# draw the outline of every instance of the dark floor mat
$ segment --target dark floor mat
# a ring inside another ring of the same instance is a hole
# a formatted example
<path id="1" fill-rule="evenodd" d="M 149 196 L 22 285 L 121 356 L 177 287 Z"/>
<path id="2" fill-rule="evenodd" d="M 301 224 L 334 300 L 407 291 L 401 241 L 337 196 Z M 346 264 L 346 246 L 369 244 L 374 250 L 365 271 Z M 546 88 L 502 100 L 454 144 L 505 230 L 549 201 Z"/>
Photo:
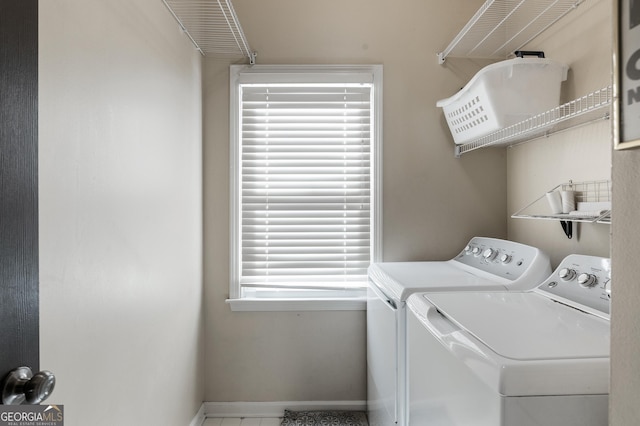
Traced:
<path id="1" fill-rule="evenodd" d="M 356 411 L 295 411 L 285 410 L 284 417 L 280 426 L 368 426 L 368 422 L 365 413 Z"/>

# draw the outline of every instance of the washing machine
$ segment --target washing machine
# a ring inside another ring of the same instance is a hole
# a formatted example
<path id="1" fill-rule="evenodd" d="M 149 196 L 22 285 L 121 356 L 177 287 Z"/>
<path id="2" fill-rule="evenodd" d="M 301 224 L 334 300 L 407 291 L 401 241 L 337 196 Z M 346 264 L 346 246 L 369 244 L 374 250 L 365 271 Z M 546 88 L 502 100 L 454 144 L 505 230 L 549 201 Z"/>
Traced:
<path id="1" fill-rule="evenodd" d="M 519 293 L 513 292 L 418 293 L 408 299 L 408 320 L 409 424 L 413 426 L 437 425 L 442 426 L 602 426 L 608 425 L 609 346 L 610 340 L 609 313 L 611 288 L 609 259 L 591 256 L 571 255 L 564 259 L 554 273 L 533 290 Z"/>
<path id="2" fill-rule="evenodd" d="M 505 240 L 475 236 L 456 257 L 445 261 L 409 262 L 385 262 L 372 264 L 368 269 L 369 283 L 367 297 L 367 336 L 368 418 L 371 426 L 406 425 L 407 402 L 406 357 L 406 300 L 414 292 L 462 291 L 521 290 L 534 288 L 551 273 L 549 257 L 537 248 Z"/>

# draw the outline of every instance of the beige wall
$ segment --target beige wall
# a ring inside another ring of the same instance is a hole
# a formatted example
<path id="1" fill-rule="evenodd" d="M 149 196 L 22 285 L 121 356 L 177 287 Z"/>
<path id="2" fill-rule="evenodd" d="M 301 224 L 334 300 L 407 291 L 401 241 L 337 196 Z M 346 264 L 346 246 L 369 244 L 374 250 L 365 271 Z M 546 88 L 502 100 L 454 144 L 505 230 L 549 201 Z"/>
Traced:
<path id="1" fill-rule="evenodd" d="M 638 223 L 640 204 L 640 192 L 637 185 L 640 180 L 640 151 L 639 150 L 615 152 L 613 156 L 613 165 L 615 189 L 614 195 L 615 217 L 613 224 L 612 260 L 614 289 L 612 307 L 612 351 L 610 417 L 610 426 L 623 426 L 636 425 L 640 416 L 640 405 L 638 401 L 640 389 L 640 320 L 638 315 L 640 303 L 640 287 L 638 279 L 640 275 L 640 263 L 637 258 L 640 247 L 640 227 Z"/>
<path id="2" fill-rule="evenodd" d="M 64 405 L 67 426 L 159 425 L 188 425 L 203 400 L 202 290 L 201 59 L 159 0 L 44 0 L 40 2 L 40 108 L 39 112 L 41 366 L 56 373 L 58 383 L 50 401 Z"/>
<path id="3" fill-rule="evenodd" d="M 258 51 L 258 64 L 335 64 L 368 63 L 384 65 L 383 233 L 385 261 L 451 258 L 474 234 L 506 238 L 506 155 L 504 150 L 483 150 L 454 159 L 452 141 L 441 112 L 435 106 L 435 102 L 456 92 L 482 65 L 473 61 L 450 61 L 445 67 L 437 64 L 436 53 L 441 50 L 483 2 L 477 1 L 404 0 L 396 2 L 378 0 L 324 1 L 298 0 L 235 0 L 234 5 L 252 47 Z M 232 312 L 224 302 L 229 292 L 229 170 L 228 61 L 206 59 L 204 70 L 205 196 L 206 384 L 205 400 L 210 401 L 279 401 L 366 400 L 365 312 L 314 312 L 254 313 Z"/>
<path id="4" fill-rule="evenodd" d="M 561 183 L 571 180 L 575 182 L 611 179 L 611 142 L 610 119 L 601 121 L 559 133 L 508 149 L 507 195 L 509 216 Z M 570 66 L 568 78 L 562 88 L 562 102 L 567 102 L 609 85 L 611 80 L 611 2 L 590 0 L 584 3 L 534 41 L 528 48 L 545 51 L 546 57 L 560 61 Z M 610 257 L 610 226 L 599 224 L 574 224 L 574 235 L 571 240 L 565 236 L 559 223 L 554 221 L 519 219 L 509 219 L 508 234 L 510 239 L 539 247 L 549 253 L 554 267 L 568 254 L 575 253 Z"/>
<path id="5" fill-rule="evenodd" d="M 207 60 L 205 80 L 206 217 L 207 375 L 203 376 L 200 280 L 200 90 L 199 59 L 160 3 L 150 0 L 42 0 L 40 7 L 40 132 L 41 364 L 56 373 L 59 383 L 51 401 L 66 405 L 67 425 L 187 424 L 202 401 L 203 380 L 207 379 L 206 401 L 364 399 L 364 314 L 360 312 L 330 313 L 231 313 L 223 301 L 228 291 L 228 62 Z M 464 1 L 337 2 L 235 0 L 236 7 L 254 48 L 260 51 L 259 63 L 381 63 L 385 65 L 384 259 L 448 258 L 472 234 L 505 236 L 504 217 L 561 180 L 607 178 L 610 155 L 604 142 L 609 124 L 598 124 L 509 150 L 509 172 L 505 180 L 503 152 L 488 149 L 453 160 L 451 142 L 434 100 L 448 96 L 470 78 L 480 65 L 451 59 L 445 67 L 436 66 L 434 56 L 481 3 Z M 637 218 L 640 159 L 637 150 L 614 154 L 615 210 L 612 250 L 616 289 L 613 301 L 611 426 L 635 425 L 638 418 L 640 327 L 636 314 L 640 301 Z M 552 57 L 569 62 L 573 71 L 562 95 L 566 101 L 607 83 L 608 1 L 594 7 L 584 5 L 568 20 L 585 19 L 577 26 L 559 26 L 537 43 Z M 565 253 L 582 252 L 608 256 L 608 229 L 599 225 L 581 227 L 579 240 L 566 241 L 557 224 L 509 219 L 509 237 L 547 248 L 557 262 Z M 350 31 L 346 26 L 355 15 L 364 15 Z"/>

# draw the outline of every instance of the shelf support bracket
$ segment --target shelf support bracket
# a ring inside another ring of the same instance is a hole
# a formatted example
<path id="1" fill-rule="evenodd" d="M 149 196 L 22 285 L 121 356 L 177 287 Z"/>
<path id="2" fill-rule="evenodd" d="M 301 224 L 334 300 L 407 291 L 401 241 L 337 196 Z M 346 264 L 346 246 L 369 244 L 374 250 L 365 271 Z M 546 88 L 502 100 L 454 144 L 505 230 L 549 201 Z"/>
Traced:
<path id="1" fill-rule="evenodd" d="M 573 222 L 571 221 L 560 221 L 560 223 L 564 232 L 568 239 L 572 239 L 573 233 Z"/>

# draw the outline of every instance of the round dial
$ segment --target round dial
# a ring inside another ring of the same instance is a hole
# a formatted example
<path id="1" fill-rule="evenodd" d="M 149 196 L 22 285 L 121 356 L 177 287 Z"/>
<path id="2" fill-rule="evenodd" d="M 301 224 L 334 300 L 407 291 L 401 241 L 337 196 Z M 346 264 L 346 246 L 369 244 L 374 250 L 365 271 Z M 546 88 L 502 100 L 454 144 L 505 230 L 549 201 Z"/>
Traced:
<path id="1" fill-rule="evenodd" d="M 582 287 L 587 288 L 591 287 L 595 285 L 597 281 L 597 279 L 595 275 L 586 273 L 583 273 L 578 276 L 578 282 Z"/>
<path id="2" fill-rule="evenodd" d="M 507 264 L 511 262 L 512 258 L 513 257 L 507 254 L 503 254 L 500 258 L 500 262 L 504 264 Z"/>
<path id="3" fill-rule="evenodd" d="M 483 253 L 483 257 L 488 260 L 494 260 L 498 253 L 496 250 L 489 248 L 487 248 Z"/>
<path id="4" fill-rule="evenodd" d="M 475 256 L 479 256 L 481 253 L 481 249 L 478 247 L 474 247 L 472 250 L 472 254 Z"/>
<path id="5" fill-rule="evenodd" d="M 472 247 L 469 245 L 467 245 L 464 249 L 464 253 L 466 254 L 470 254 L 472 250 Z"/>
<path id="6" fill-rule="evenodd" d="M 558 273 L 559 277 L 564 281 L 568 281 L 572 280 L 575 276 L 576 274 L 575 270 L 568 268 L 562 268 Z"/>
<path id="7" fill-rule="evenodd" d="M 605 293 L 606 293 L 608 298 L 611 298 L 611 280 L 607 280 L 604 284 Z"/>

